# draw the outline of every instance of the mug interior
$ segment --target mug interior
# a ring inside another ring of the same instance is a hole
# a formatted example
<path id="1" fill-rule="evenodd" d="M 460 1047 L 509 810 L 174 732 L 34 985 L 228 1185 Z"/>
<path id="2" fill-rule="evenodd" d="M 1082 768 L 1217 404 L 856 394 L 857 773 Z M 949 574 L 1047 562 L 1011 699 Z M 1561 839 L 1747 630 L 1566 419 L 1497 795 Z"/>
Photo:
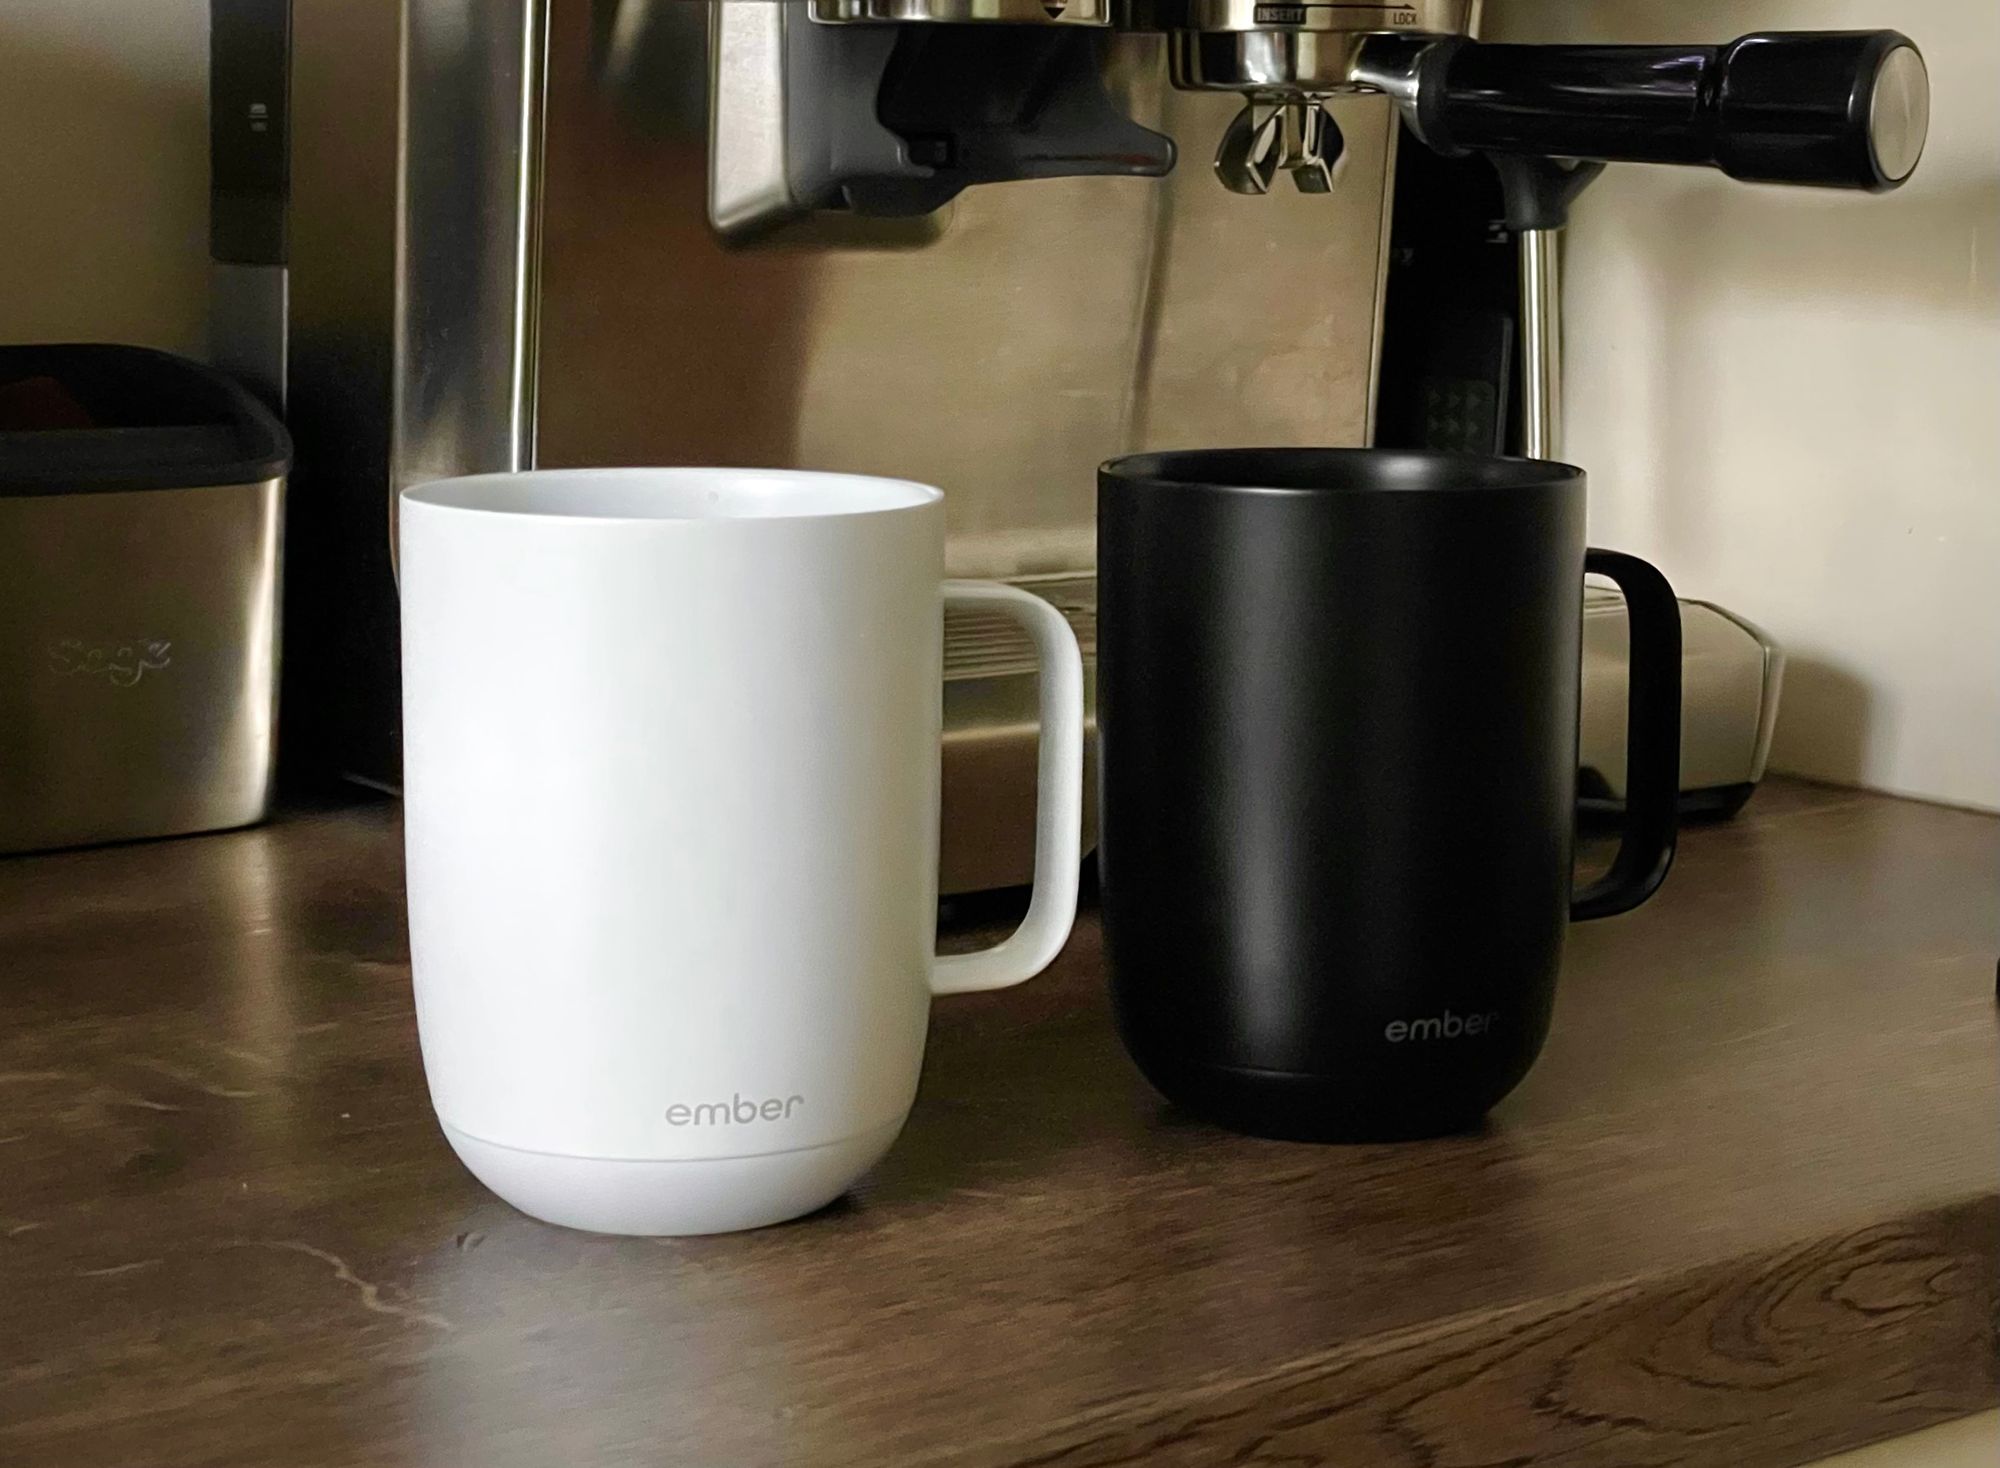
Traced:
<path id="1" fill-rule="evenodd" d="M 404 503 L 479 513 L 549 518 L 670 522 L 789 519 L 861 515 L 915 508 L 939 502 L 942 491 L 916 482 L 859 475 L 764 469 L 698 468 L 621 468 L 548 470 L 463 476 L 418 484 L 401 491 Z"/>
<path id="2" fill-rule="evenodd" d="M 1106 462 L 1099 472 L 1111 479 L 1149 485 L 1317 493 L 1412 491 L 1420 492 L 1515 491 L 1580 480 L 1583 470 L 1559 462 L 1440 451 L 1334 448 L 1283 447 L 1205 449 L 1131 455 Z"/>

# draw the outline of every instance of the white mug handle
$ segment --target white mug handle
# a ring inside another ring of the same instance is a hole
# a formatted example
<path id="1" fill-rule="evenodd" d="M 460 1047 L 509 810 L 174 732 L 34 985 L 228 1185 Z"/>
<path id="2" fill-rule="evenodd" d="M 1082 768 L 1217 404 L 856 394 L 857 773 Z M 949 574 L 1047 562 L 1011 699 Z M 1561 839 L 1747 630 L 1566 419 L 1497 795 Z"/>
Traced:
<path id="1" fill-rule="evenodd" d="M 1061 613 L 1044 600 L 1020 589 L 993 582 L 947 581 L 942 591 L 945 604 L 1000 612 L 1016 621 L 1033 641 L 1039 666 L 1039 738 L 1035 861 L 1030 907 L 1020 926 L 999 945 L 967 954 L 937 956 L 930 985 L 935 994 L 976 992 L 1014 986 L 1038 974 L 1055 958 L 1070 934 L 1076 914 L 1081 855 L 1084 713 L 1082 660 L 1075 634 Z"/>

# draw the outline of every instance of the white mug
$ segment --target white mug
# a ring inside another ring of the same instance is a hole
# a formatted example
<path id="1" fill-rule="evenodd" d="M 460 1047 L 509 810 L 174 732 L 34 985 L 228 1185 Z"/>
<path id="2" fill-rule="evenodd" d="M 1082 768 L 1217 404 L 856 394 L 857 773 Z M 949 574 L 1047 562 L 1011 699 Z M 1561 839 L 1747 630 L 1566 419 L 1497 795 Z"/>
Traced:
<path id="1" fill-rule="evenodd" d="M 1033 977 L 1060 951 L 1074 920 L 1080 851 L 1083 709 L 1081 660 L 1073 632 L 1048 603 L 1003 585 L 943 580 L 944 502 L 938 489 L 898 480 L 769 470 L 632 469 L 481 475 L 414 486 L 400 495 L 405 797 L 411 946 L 422 1051 L 434 1108 L 450 1144 L 474 1176 L 528 1215 L 609 1233 L 680 1234 L 746 1229 L 795 1217 L 833 1200 L 881 1157 L 903 1126 L 916 1092 L 931 994 L 1001 988 Z M 1029 633 L 1039 655 L 1041 735 L 1035 881 L 1025 922 L 1000 946 L 964 956 L 935 956 L 943 605 L 973 605 L 1010 616 Z"/>

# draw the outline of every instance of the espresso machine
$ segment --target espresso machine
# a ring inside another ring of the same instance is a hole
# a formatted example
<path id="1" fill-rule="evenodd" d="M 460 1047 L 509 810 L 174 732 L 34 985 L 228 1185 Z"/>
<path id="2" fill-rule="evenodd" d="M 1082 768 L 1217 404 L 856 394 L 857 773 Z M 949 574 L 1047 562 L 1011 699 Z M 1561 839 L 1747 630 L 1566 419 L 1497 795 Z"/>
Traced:
<path id="1" fill-rule="evenodd" d="M 1569 203 L 1607 161 L 1709 165 L 1746 181 L 1892 190 L 1916 168 L 1929 118 L 1926 72 L 1915 46 L 1895 32 L 1759 34 L 1714 47 L 1514 46 L 1479 41 L 1479 0 L 1371 4 L 1253 0 L 406 0 L 294 0 L 293 426 L 300 446 L 292 509 L 287 731 L 301 761 L 384 787 L 399 780 L 390 499 L 402 484 L 467 472 L 620 463 L 790 466 L 922 478 L 947 490 L 949 572 L 1010 580 L 1052 600 L 1093 647 L 1095 464 L 1120 453 L 1227 443 L 1365 445 L 1375 440 L 1397 148 L 1490 158 L 1519 257 L 1518 449 L 1552 457 L 1560 446 L 1558 235 Z M 1011 627 L 969 614 L 946 621 L 943 891 L 961 892 L 1024 882 L 1031 866 L 1035 727 L 1032 658 Z"/>

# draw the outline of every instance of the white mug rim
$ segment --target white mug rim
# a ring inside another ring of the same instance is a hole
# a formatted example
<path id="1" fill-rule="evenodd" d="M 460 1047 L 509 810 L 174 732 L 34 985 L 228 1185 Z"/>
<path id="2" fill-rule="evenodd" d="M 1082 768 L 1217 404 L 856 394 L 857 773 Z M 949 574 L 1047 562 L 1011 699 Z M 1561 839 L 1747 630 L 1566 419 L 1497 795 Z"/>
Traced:
<path id="1" fill-rule="evenodd" d="M 803 470 L 730 467 L 623 467 L 527 470 L 444 477 L 412 484 L 399 491 L 398 500 L 404 506 L 459 516 L 531 522 L 609 525 L 736 525 L 858 518 L 919 511 L 942 503 L 942 490 L 916 481 L 880 476 Z"/>

